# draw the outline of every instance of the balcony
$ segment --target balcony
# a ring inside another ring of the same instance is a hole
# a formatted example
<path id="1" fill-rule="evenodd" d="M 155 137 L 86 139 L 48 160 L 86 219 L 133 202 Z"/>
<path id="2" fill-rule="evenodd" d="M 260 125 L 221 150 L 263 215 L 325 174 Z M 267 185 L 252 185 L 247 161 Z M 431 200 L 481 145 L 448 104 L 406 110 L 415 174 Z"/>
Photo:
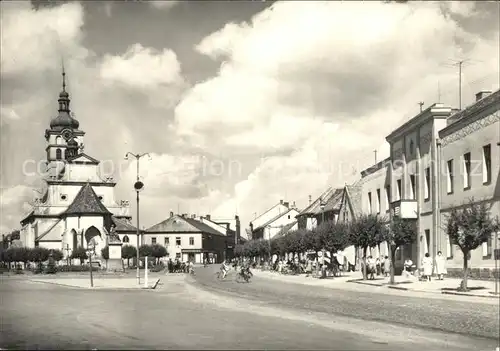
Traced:
<path id="1" fill-rule="evenodd" d="M 391 209 L 391 215 L 394 217 L 399 217 L 403 219 L 418 219 L 418 205 L 417 200 L 399 200 L 391 203 L 390 207 Z"/>

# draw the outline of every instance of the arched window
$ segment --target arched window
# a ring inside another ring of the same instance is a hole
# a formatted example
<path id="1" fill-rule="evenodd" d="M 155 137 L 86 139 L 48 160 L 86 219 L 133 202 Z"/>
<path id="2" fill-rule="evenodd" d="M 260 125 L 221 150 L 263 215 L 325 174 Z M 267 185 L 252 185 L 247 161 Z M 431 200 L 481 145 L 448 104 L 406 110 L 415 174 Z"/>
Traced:
<path id="1" fill-rule="evenodd" d="M 59 145 L 63 144 L 62 139 L 62 137 L 61 136 L 57 136 L 55 139 L 55 144 Z"/>
<path id="2" fill-rule="evenodd" d="M 61 160 L 62 158 L 62 150 L 60 149 L 56 149 L 56 158 L 57 160 Z"/>
<path id="3" fill-rule="evenodd" d="M 129 243 L 129 237 L 126 235 L 124 236 L 122 241 L 124 242 L 122 243 Z"/>

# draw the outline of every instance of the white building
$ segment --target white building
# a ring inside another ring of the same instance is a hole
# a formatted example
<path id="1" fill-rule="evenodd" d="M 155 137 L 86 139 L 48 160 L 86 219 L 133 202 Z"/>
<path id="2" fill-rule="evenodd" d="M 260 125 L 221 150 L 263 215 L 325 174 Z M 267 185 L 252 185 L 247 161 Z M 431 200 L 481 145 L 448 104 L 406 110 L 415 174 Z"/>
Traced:
<path id="1" fill-rule="evenodd" d="M 293 228 L 297 222 L 296 217 L 299 213 L 294 203 L 290 206 L 289 202 L 285 202 L 281 199 L 280 202 L 272 207 L 261 215 L 255 218 L 250 224 L 251 239 L 264 239 L 268 240 L 273 238 L 285 228 L 291 226 L 288 230 L 293 230 Z"/>
<path id="2" fill-rule="evenodd" d="M 62 250 L 66 255 L 70 255 L 72 250 L 79 246 L 86 247 L 93 237 L 97 244 L 96 254 L 99 258 L 101 249 L 106 245 L 108 232 L 113 222 L 119 231 L 125 228 L 125 232 L 132 232 L 135 228 L 130 225 L 129 206 L 127 201 L 116 202 L 114 196 L 114 188 L 116 184 L 110 177 L 103 179 L 99 173 L 99 161 L 91 157 L 83 152 L 84 145 L 83 141 L 85 132 L 79 129 L 79 122 L 71 116 L 69 95 L 65 90 L 65 75 L 63 71 L 63 89 L 59 96 L 59 104 L 58 115 L 51 120 L 49 129 L 45 130 L 45 137 L 47 142 L 46 153 L 47 174 L 44 180 L 47 186 L 41 198 L 36 199 L 33 207 L 29 214 L 22 219 L 21 224 L 20 239 L 26 247 L 43 247 Z"/>

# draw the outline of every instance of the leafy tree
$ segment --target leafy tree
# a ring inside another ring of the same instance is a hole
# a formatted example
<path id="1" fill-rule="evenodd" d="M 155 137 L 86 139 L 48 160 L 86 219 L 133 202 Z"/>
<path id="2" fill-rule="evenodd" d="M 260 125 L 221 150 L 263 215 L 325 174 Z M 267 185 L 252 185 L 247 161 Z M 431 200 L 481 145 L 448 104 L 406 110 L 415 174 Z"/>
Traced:
<path id="1" fill-rule="evenodd" d="M 394 265 L 396 253 L 398 247 L 404 246 L 412 243 L 416 241 L 418 235 L 416 225 L 416 221 L 414 220 L 403 219 L 399 217 L 394 217 L 390 225 L 390 229 L 384 232 L 384 241 L 388 243 L 390 250 L 390 258 L 391 262 L 390 275 L 390 283 L 394 285 Z"/>
<path id="2" fill-rule="evenodd" d="M 109 247 L 107 244 L 105 247 L 101 249 L 101 255 L 103 259 L 107 261 L 108 259 L 109 261 Z"/>
<path id="3" fill-rule="evenodd" d="M 56 263 L 62 260 L 64 256 L 64 255 L 62 251 L 58 249 L 54 249 L 53 251 L 52 249 L 52 257 Z"/>
<path id="4" fill-rule="evenodd" d="M 80 246 L 79 246 L 75 249 L 74 249 L 71 255 L 71 258 L 74 259 L 79 259 L 80 261 L 80 265 L 83 265 L 84 260 L 87 259 L 88 259 L 87 250 Z"/>
<path id="5" fill-rule="evenodd" d="M 35 247 L 29 251 L 29 261 L 36 262 L 37 264 L 37 271 L 41 273 L 43 268 L 42 265 L 43 262 L 48 260 L 50 255 L 50 250 L 46 248 L 42 247 Z"/>
<path id="6" fill-rule="evenodd" d="M 148 257 L 152 256 L 152 249 L 151 245 L 150 245 L 144 244 L 146 245 L 141 245 L 139 248 L 139 253 L 140 257 L 144 257 L 148 256 Z"/>
<path id="7" fill-rule="evenodd" d="M 168 252 L 166 248 L 164 246 L 157 244 L 155 244 L 151 246 L 151 257 L 152 255 L 155 259 L 156 257 L 156 264 L 159 264 L 160 260 L 160 258 L 167 256 Z"/>
<path id="8" fill-rule="evenodd" d="M 366 279 L 366 256 L 368 247 L 373 247 L 384 241 L 386 229 L 384 221 L 382 218 L 374 215 L 368 215 L 364 214 L 351 223 L 349 230 L 349 242 L 357 247 L 362 249 L 364 258 L 363 267 L 363 279 Z"/>
<path id="9" fill-rule="evenodd" d="M 317 235 L 317 231 L 304 231 L 303 235 L 301 237 L 301 246 L 303 250 L 303 252 L 311 251 L 312 250 L 317 251 L 317 241 L 316 239 Z"/>
<path id="10" fill-rule="evenodd" d="M 121 249 L 121 256 L 122 258 L 127 260 L 127 267 L 130 268 L 130 259 L 131 259 L 137 256 L 137 251 L 135 247 L 130 245 L 123 245 Z"/>
<path id="11" fill-rule="evenodd" d="M 240 244 L 237 244 L 234 249 L 234 253 L 235 257 L 241 257 L 243 254 L 244 245 Z"/>
<path id="12" fill-rule="evenodd" d="M 451 242 L 456 245 L 461 249 L 463 256 L 463 282 L 459 290 L 468 291 L 467 280 L 469 272 L 468 262 L 469 254 L 489 239 L 493 233 L 499 230 L 499 222 L 490 217 L 490 211 L 491 207 L 485 203 L 474 203 L 472 198 L 462 209 L 453 209 L 448 217 L 446 225 L 446 233 L 449 237 Z"/>

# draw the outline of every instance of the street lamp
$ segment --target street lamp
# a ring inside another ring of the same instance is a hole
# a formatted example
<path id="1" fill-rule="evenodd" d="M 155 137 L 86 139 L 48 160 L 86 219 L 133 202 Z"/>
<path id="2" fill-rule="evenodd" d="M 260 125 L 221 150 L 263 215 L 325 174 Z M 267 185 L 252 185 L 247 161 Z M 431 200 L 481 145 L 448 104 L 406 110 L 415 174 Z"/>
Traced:
<path id="1" fill-rule="evenodd" d="M 268 231 L 268 245 L 269 255 L 269 259 L 272 263 L 272 259 L 271 244 L 271 226 L 270 225 L 266 226 L 266 227 Z"/>
<path id="2" fill-rule="evenodd" d="M 139 192 L 144 189 L 144 183 L 140 181 L 139 176 L 139 164 L 140 158 L 147 155 L 151 159 L 150 153 L 136 154 L 129 152 L 125 155 L 125 160 L 129 160 L 129 156 L 135 158 L 137 163 L 136 181 L 134 184 L 134 188 L 136 192 L 136 226 L 137 230 L 136 234 L 137 238 L 137 248 L 136 253 L 137 267 L 136 276 L 138 285 L 140 285 L 140 271 L 139 268 L 140 256 L 139 252 L 140 242 L 139 236 L 140 238 L 139 214 Z"/>

